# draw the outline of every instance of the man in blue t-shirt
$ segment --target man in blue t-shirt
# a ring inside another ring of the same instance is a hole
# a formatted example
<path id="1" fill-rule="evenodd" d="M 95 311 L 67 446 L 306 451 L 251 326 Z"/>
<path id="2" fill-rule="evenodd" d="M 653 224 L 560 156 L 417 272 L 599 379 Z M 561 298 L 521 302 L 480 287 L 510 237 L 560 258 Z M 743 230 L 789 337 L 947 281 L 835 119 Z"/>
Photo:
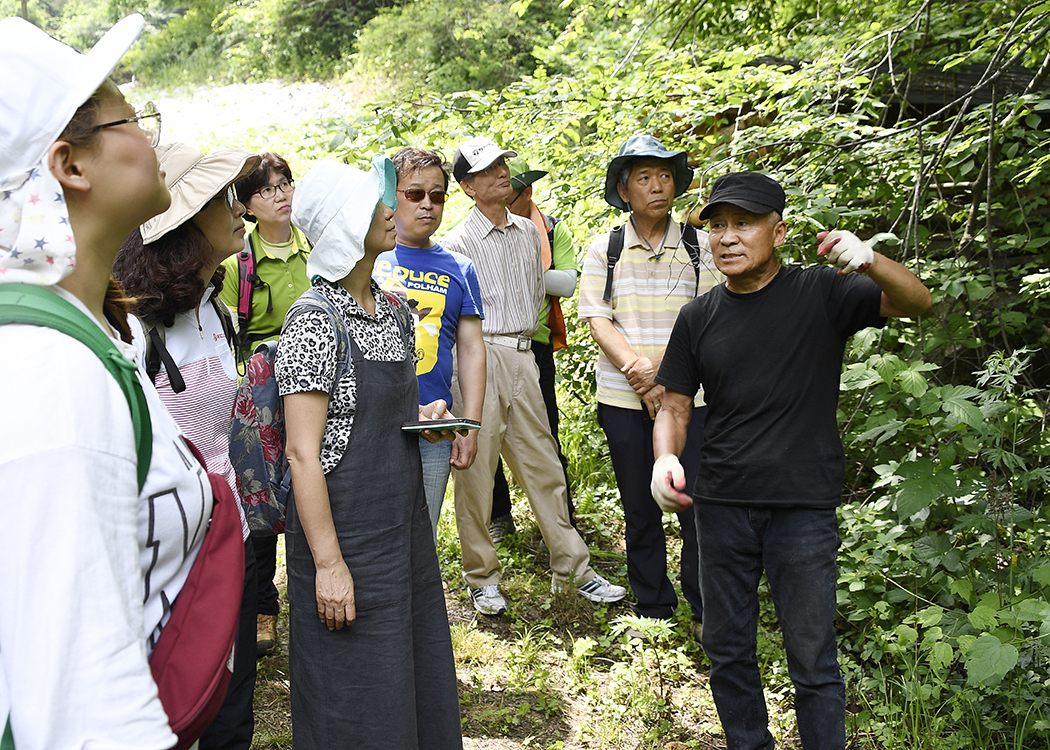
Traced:
<path id="1" fill-rule="evenodd" d="M 406 146 L 392 157 L 398 176 L 398 199 L 394 219 L 397 235 L 396 249 L 380 254 L 372 274 L 382 287 L 407 297 L 415 323 L 420 404 L 444 398 L 450 411 L 461 417 L 481 421 L 486 379 L 485 351 L 481 325 L 483 311 L 477 277 L 471 260 L 460 254 L 446 250 L 430 239 L 440 226 L 449 178 L 440 156 L 432 151 Z M 466 469 L 472 465 L 477 451 L 477 431 L 472 429 L 452 442 L 429 443 L 421 438 L 420 445 L 426 498 L 435 534 L 451 467 Z M 463 404 L 454 404 L 451 390 L 454 345 Z"/>
<path id="2" fill-rule="evenodd" d="M 654 429 L 653 497 L 666 512 L 678 512 L 696 503 L 704 613 L 703 647 L 711 662 L 710 685 L 729 748 L 773 750 L 756 654 L 759 579 L 765 571 L 781 628 L 795 692 L 795 710 L 803 749 L 842 750 L 845 745 L 844 687 L 837 660 L 835 629 L 838 533 L 836 509 L 840 503 L 845 461 L 835 417 L 844 349 L 849 337 L 865 327 L 881 326 L 887 317 L 917 317 L 930 309 L 930 292 L 908 269 L 878 253 L 846 230 L 819 234 L 819 254 L 839 268 L 782 266 L 775 251 L 786 239 L 785 192 L 777 182 L 757 172 L 728 173 L 717 180 L 699 219 L 710 221 L 709 239 L 714 262 L 727 281 L 681 307 L 655 381 L 666 388 Z M 678 458 L 685 444 L 694 395 L 702 383 L 708 407 L 693 498 L 684 493 L 685 476 Z"/>

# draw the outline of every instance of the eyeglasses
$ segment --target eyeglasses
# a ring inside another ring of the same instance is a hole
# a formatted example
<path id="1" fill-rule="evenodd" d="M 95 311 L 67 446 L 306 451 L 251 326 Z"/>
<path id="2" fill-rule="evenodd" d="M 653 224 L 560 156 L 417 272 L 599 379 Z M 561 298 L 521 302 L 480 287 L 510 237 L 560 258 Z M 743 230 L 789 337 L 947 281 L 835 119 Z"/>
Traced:
<path id="1" fill-rule="evenodd" d="M 294 180 L 288 179 L 284 179 L 276 185 L 267 185 L 254 192 L 252 195 L 259 195 L 262 199 L 266 200 L 273 199 L 278 189 L 283 194 L 287 194 L 295 191 L 295 185 Z"/>
<path id="2" fill-rule="evenodd" d="M 480 174 L 487 174 L 491 173 L 500 168 L 506 166 L 506 158 L 502 156 L 487 167 L 483 169 L 478 172 Z"/>
<path id="3" fill-rule="evenodd" d="M 213 201 L 221 199 L 224 199 L 227 207 L 230 211 L 234 211 L 234 206 L 236 202 L 236 194 L 233 186 L 229 184 L 224 191 L 214 196 L 211 200 Z"/>
<path id="4" fill-rule="evenodd" d="M 94 126 L 91 132 L 130 123 L 137 123 L 139 127 L 151 141 L 151 146 L 155 148 L 160 143 L 161 123 L 161 114 L 151 100 L 133 117 L 110 122 Z M 155 117 L 155 124 L 147 125 L 143 121 Z"/>
<path id="5" fill-rule="evenodd" d="M 405 190 L 398 189 L 397 192 L 402 193 L 409 202 L 416 203 L 422 202 L 425 196 L 429 196 L 432 203 L 436 205 L 441 205 L 447 200 L 448 192 L 441 190 L 433 190 L 428 192 L 419 188 L 412 188 Z"/>

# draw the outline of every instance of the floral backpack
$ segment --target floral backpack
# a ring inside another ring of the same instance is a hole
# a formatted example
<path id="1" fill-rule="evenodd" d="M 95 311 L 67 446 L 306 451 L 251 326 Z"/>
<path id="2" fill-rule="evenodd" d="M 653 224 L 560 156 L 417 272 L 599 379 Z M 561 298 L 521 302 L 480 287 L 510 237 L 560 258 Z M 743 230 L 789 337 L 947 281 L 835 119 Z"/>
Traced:
<path id="1" fill-rule="evenodd" d="M 291 484 L 291 475 L 285 450 L 286 435 L 283 405 L 273 368 L 278 344 L 273 341 L 258 344 L 249 360 L 236 398 L 231 429 L 230 458 L 236 474 L 244 511 L 251 533 L 257 536 L 273 536 L 284 531 L 287 499 Z M 337 344 L 337 361 L 333 386 L 344 376 L 352 361 L 351 353 L 352 343 L 342 318 L 328 298 L 314 285 L 291 306 L 283 327 L 308 308 L 321 310 L 328 316 L 336 332 Z M 414 333 L 406 304 L 399 296 L 383 291 L 392 306 L 408 351 L 414 351 L 413 342 L 409 339 Z"/>

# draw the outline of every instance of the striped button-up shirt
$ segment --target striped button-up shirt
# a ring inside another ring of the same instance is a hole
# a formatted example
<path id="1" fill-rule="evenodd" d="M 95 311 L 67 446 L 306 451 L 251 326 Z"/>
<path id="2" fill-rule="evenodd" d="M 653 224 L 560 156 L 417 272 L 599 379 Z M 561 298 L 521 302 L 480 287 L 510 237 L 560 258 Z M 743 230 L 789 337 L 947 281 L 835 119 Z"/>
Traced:
<path id="1" fill-rule="evenodd" d="M 540 239 L 538 231 L 532 221 L 507 212 L 507 225 L 500 230 L 475 206 L 464 220 L 440 240 L 443 247 L 467 256 L 474 264 L 480 287 L 485 316 L 481 323 L 484 334 L 533 336 L 538 330 L 538 312 L 543 301 L 544 289 L 540 255 Z"/>
<path id="2" fill-rule="evenodd" d="M 638 357 L 651 357 L 663 352 L 682 305 L 722 282 L 722 275 L 715 269 L 705 232 L 698 232 L 701 257 L 699 284 L 686 248 L 682 242 L 679 225 L 672 221 L 662 251 L 656 254 L 643 244 L 630 221 L 625 227 L 623 251 L 615 267 L 611 300 L 607 302 L 603 300 L 607 274 L 607 253 L 609 234 L 597 236 L 589 245 L 582 270 L 578 310 L 580 321 L 599 316 L 609 319 Z M 598 402 L 622 408 L 642 409 L 641 401 L 625 377 L 605 354 L 599 350 L 596 372 Z M 694 405 L 704 405 L 702 389 L 697 395 Z"/>

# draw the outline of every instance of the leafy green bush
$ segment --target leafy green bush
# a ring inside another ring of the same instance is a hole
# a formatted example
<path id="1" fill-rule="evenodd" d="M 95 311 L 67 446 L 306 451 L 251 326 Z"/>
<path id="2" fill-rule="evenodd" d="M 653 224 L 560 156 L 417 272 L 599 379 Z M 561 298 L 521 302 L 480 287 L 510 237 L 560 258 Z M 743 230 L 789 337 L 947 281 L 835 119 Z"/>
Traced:
<path id="1" fill-rule="evenodd" d="M 137 45 L 126 54 L 124 63 L 140 78 L 149 83 L 161 85 L 174 85 L 224 79 L 225 68 L 223 55 L 225 39 L 214 32 L 213 25 L 225 6 L 224 0 L 192 0 L 182 14 L 163 9 L 148 15 L 153 32 L 145 34 Z"/>
<path id="2" fill-rule="evenodd" d="M 504 0 L 414 0 L 409 3 L 380 11 L 362 30 L 357 43 L 356 68 L 359 75 L 381 77 L 387 92 L 383 98 L 414 98 L 423 91 L 441 94 L 467 90 L 499 89 L 534 71 L 537 65 L 534 47 L 547 46 L 562 29 L 568 14 L 554 3 L 531 3 L 527 0 L 511 3 Z"/>

